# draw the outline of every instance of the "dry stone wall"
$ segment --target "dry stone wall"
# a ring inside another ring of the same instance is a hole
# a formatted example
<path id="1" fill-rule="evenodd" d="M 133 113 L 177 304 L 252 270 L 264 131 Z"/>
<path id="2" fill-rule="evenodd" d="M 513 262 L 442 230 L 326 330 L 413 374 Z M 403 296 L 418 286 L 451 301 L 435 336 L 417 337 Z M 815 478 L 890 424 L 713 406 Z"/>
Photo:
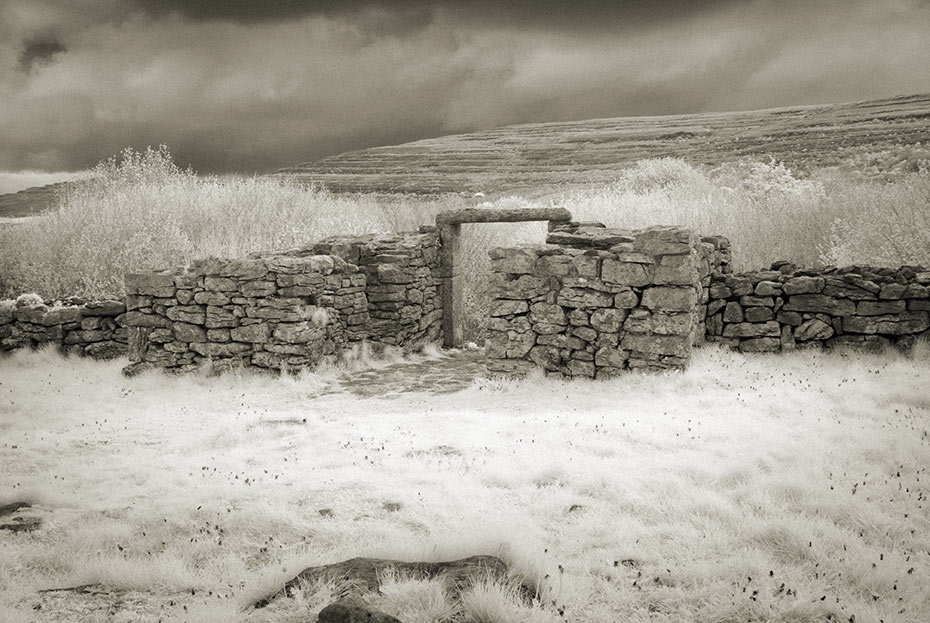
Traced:
<path id="1" fill-rule="evenodd" d="M 775 352 L 797 348 L 849 347 L 881 349 L 892 345 L 907 349 L 921 336 L 930 339 L 930 273 L 925 268 L 905 266 L 897 269 L 856 266 L 818 270 L 801 270 L 786 262 L 777 262 L 768 270 L 726 275 L 715 275 L 709 291 L 710 300 L 707 309 L 707 339 L 747 352 Z"/>
<path id="2" fill-rule="evenodd" d="M 439 237 L 434 227 L 424 226 L 416 233 L 392 234 L 374 234 L 354 237 L 338 236 L 325 239 L 308 247 L 307 252 L 335 255 L 356 266 L 365 275 L 369 320 L 365 328 L 368 341 L 401 347 L 406 350 L 416 349 L 440 339 L 442 312 L 439 290 L 440 276 Z"/>
<path id="3" fill-rule="evenodd" d="M 700 238 L 688 228 L 658 227 L 637 231 L 610 229 L 598 223 L 551 223 L 546 244 L 492 249 L 492 301 L 486 346 L 487 366 L 492 373 L 523 374 L 540 367 L 547 373 L 566 377 L 603 378 L 613 376 L 628 368 L 681 369 L 688 364 L 693 346 L 702 342 L 705 331 L 705 310 L 713 273 L 724 275 L 729 263 L 729 248 L 724 238 Z"/>
<path id="4" fill-rule="evenodd" d="M 44 301 L 36 295 L 24 295 L 14 300 L 0 301 L 0 353 L 26 347 L 35 348 L 51 343 L 59 345 L 62 352 L 102 359 L 110 359 L 125 355 L 127 351 L 127 330 L 123 325 L 126 308 L 122 301 L 112 300 L 90 301 L 74 298 L 58 301 Z"/>
<path id="5" fill-rule="evenodd" d="M 301 249 L 270 255 L 257 254 L 236 261 L 210 258 L 193 262 L 190 267 L 126 275 L 127 303 L 125 323 L 129 330 L 129 372 L 153 365 L 183 371 L 199 368 L 208 362 L 215 368 L 246 366 L 268 369 L 292 369 L 317 366 L 321 361 L 338 357 L 348 344 L 364 340 L 411 349 L 438 338 L 442 312 L 438 305 L 438 242 L 434 230 L 421 233 L 331 238 Z"/>

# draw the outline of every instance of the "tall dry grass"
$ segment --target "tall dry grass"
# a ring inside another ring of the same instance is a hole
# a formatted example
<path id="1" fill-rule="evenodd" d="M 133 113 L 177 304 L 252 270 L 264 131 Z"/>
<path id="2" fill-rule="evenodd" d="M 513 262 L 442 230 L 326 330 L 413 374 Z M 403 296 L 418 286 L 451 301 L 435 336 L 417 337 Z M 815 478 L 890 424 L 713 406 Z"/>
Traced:
<path id="1" fill-rule="evenodd" d="M 82 183 L 61 197 L 58 209 L 41 218 L 0 230 L 0 297 L 34 291 L 46 298 L 122 296 L 124 273 L 184 264 L 207 255 L 238 257 L 254 251 L 284 250 L 336 234 L 403 231 L 431 222 L 438 211 L 469 206 L 469 199 L 454 195 L 432 198 L 364 194 L 341 195 L 281 178 L 202 178 L 175 165 L 166 146 L 139 152 L 129 149 L 97 166 Z M 863 160 L 865 171 L 833 169 L 800 176 L 778 162 L 737 161 L 714 169 L 698 168 L 676 158 L 645 160 L 617 174 L 614 181 L 567 189 L 545 198 L 504 196 L 479 204 L 487 208 L 566 207 L 577 219 L 601 221 L 609 226 L 636 228 L 660 224 L 689 226 L 704 234 L 721 234 L 731 238 L 735 270 L 757 269 L 783 259 L 805 266 L 860 263 L 885 265 L 930 264 L 930 170 L 909 151 Z M 475 276 L 466 283 L 466 337 L 480 342 L 487 303 L 488 248 L 544 240 L 543 223 L 465 226 L 465 273 Z"/>

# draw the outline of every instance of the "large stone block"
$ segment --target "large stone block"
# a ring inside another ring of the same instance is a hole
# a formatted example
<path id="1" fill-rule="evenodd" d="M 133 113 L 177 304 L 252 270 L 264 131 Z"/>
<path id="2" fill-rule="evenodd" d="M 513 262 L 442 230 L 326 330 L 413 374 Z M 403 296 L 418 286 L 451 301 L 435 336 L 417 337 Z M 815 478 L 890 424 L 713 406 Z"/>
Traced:
<path id="1" fill-rule="evenodd" d="M 644 286 L 652 282 L 651 272 L 646 265 L 639 263 L 623 262 L 608 258 L 603 261 L 601 269 L 601 279 L 607 282 L 620 285 L 639 287 Z"/>
<path id="2" fill-rule="evenodd" d="M 180 305 L 167 308 L 165 314 L 167 318 L 173 321 L 178 322 L 201 325 L 205 323 L 205 307 L 198 305 Z"/>
<path id="3" fill-rule="evenodd" d="M 647 335 L 627 334 L 622 337 L 620 345 L 622 349 L 636 353 L 637 358 L 648 357 L 674 356 L 684 358 L 690 357 L 692 346 L 690 336 L 668 335 Z"/>
<path id="4" fill-rule="evenodd" d="M 591 313 L 590 320 L 590 325 L 599 332 L 617 333 L 622 326 L 628 314 L 627 309 L 609 308 L 600 308 Z"/>
<path id="5" fill-rule="evenodd" d="M 678 255 L 689 254 L 697 245 L 698 241 L 697 237 L 691 230 L 680 228 L 659 226 L 646 229 L 636 233 L 633 242 L 634 251 L 654 256 L 665 255 Z"/>
<path id="6" fill-rule="evenodd" d="M 257 323 L 238 327 L 230 329 L 230 339 L 237 342 L 260 343 L 268 342 L 270 338 L 271 332 L 270 326 L 266 323 Z"/>
<path id="7" fill-rule="evenodd" d="M 248 281 L 240 281 L 239 286 L 239 292 L 245 297 L 254 298 L 272 296 L 276 294 L 277 290 L 277 282 L 269 280 L 250 280 Z"/>
<path id="8" fill-rule="evenodd" d="M 653 269 L 652 283 L 660 285 L 689 285 L 696 284 L 701 280 L 697 269 L 694 256 L 690 255 L 663 255 Z"/>
<path id="9" fill-rule="evenodd" d="M 777 352 L 781 350 L 781 342 L 779 338 L 769 337 L 763 337 L 759 338 L 755 338 L 742 340 L 739 344 L 738 349 L 742 352 L 749 352 L 753 353 L 764 352 Z"/>
<path id="10" fill-rule="evenodd" d="M 856 308 L 856 314 L 860 316 L 874 316 L 890 314 L 897 314 L 906 310 L 906 302 L 903 300 L 888 300 L 874 301 L 864 300 L 857 303 Z"/>
<path id="11" fill-rule="evenodd" d="M 206 306 L 204 325 L 209 329 L 224 328 L 234 327 L 238 325 L 238 319 L 233 310 L 226 307 L 218 306 Z"/>
<path id="12" fill-rule="evenodd" d="M 208 276 L 204 278 L 204 289 L 211 292 L 233 292 L 238 291 L 239 281 L 235 279 L 224 277 Z"/>
<path id="13" fill-rule="evenodd" d="M 811 318 L 794 329 L 793 334 L 796 341 L 822 340 L 826 340 L 834 335 L 834 328 L 829 324 L 818 318 Z"/>
<path id="14" fill-rule="evenodd" d="M 687 287 L 660 286 L 644 289 L 642 296 L 642 305 L 652 310 L 671 311 L 691 311 L 697 304 L 697 294 L 695 288 Z"/>
<path id="15" fill-rule="evenodd" d="M 740 323 L 728 324 L 724 326 L 723 333 L 723 337 L 780 337 L 781 333 L 781 329 L 779 323 L 775 321 L 770 321 L 763 323 Z"/>
<path id="16" fill-rule="evenodd" d="M 891 315 L 873 316 L 851 316 L 843 319 L 843 332 L 848 333 L 899 335 L 922 332 L 930 328 L 930 313 L 923 311 L 916 311 Z"/>
<path id="17" fill-rule="evenodd" d="M 207 331 L 202 327 L 197 325 L 180 322 L 175 322 L 172 326 L 172 331 L 175 338 L 179 341 L 187 343 L 194 342 L 204 342 L 208 341 L 207 336 Z"/>
<path id="18" fill-rule="evenodd" d="M 633 333 L 649 333 L 663 335 L 689 335 L 693 328 L 693 319 L 691 314 L 685 312 L 679 313 L 666 313 L 657 311 L 652 313 L 636 313 L 645 310 L 635 310 L 626 320 L 623 326 L 624 330 Z"/>
<path id="19" fill-rule="evenodd" d="M 561 325 L 563 326 L 567 324 L 567 318 L 564 310 L 560 305 L 541 302 L 532 304 L 529 308 L 530 311 L 529 320 L 532 324 Z"/>
<path id="20" fill-rule="evenodd" d="M 564 288 L 559 291 L 557 300 L 558 304 L 564 307 L 579 308 L 595 308 L 612 306 L 614 303 L 614 295 L 610 293 L 586 288 Z"/>
<path id="21" fill-rule="evenodd" d="M 594 361 L 597 366 L 602 367 L 623 368 L 628 358 L 628 352 L 621 349 L 613 347 L 601 347 L 596 351 Z"/>
<path id="22" fill-rule="evenodd" d="M 168 319 L 163 316 L 135 311 L 130 311 L 122 316 L 122 321 L 125 327 L 169 327 L 171 323 Z"/>
<path id="23" fill-rule="evenodd" d="M 530 299 L 546 294 L 549 290 L 549 283 L 547 278 L 530 275 L 522 275 L 515 279 L 509 279 L 499 273 L 493 273 L 491 279 L 490 294 L 492 298 L 505 299 Z"/>
<path id="24" fill-rule="evenodd" d="M 807 276 L 797 276 L 789 279 L 782 285 L 783 291 L 786 295 L 807 294 L 814 294 L 822 292 L 826 282 L 823 277 Z"/>
<path id="25" fill-rule="evenodd" d="M 824 294 L 797 294 L 789 297 L 782 310 L 789 311 L 815 313 L 824 313 L 833 316 L 849 316 L 854 314 L 856 310 L 856 303 L 850 300 L 838 298 Z"/>

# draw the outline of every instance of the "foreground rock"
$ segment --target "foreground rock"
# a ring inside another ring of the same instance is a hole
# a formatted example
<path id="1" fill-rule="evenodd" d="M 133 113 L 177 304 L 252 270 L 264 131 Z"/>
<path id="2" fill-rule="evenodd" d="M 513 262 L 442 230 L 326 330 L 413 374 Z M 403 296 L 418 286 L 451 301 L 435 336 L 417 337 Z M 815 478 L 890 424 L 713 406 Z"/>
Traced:
<path id="1" fill-rule="evenodd" d="M 21 532 L 31 532 L 41 527 L 42 521 L 40 517 L 29 514 L 30 504 L 23 502 L 15 502 L 0 506 L 0 530 L 16 533 Z"/>
<path id="2" fill-rule="evenodd" d="M 359 596 L 380 590 L 380 578 L 390 571 L 410 577 L 442 581 L 448 591 L 454 595 L 482 580 L 506 582 L 508 574 L 507 565 L 499 558 L 492 556 L 474 556 L 458 560 L 446 562 L 405 562 L 393 560 L 357 557 L 343 562 L 306 568 L 293 578 L 285 583 L 282 589 L 254 604 L 256 608 L 263 608 L 281 596 L 292 597 L 300 584 L 318 582 L 335 582 L 338 593 L 350 596 Z"/>
<path id="3" fill-rule="evenodd" d="M 326 606 L 318 615 L 317 623 L 401 623 L 399 619 L 378 610 L 373 609 L 357 599 L 343 599 Z"/>

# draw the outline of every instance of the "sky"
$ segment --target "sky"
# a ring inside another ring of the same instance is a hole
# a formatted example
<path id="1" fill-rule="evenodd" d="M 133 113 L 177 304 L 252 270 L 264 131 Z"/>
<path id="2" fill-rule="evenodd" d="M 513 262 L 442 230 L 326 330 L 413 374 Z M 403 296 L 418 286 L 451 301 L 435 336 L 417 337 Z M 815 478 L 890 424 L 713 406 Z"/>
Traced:
<path id="1" fill-rule="evenodd" d="M 364 0 L 0 0 L 0 185 L 21 177 L 20 183 L 88 168 L 128 147 L 167 144 L 179 164 L 204 173 L 261 173 L 350 150 L 519 123 L 610 117 L 756 109 L 792 105 L 843 102 L 930 91 L 930 0 L 558 0 L 400 1 L 375 3 Z"/>

